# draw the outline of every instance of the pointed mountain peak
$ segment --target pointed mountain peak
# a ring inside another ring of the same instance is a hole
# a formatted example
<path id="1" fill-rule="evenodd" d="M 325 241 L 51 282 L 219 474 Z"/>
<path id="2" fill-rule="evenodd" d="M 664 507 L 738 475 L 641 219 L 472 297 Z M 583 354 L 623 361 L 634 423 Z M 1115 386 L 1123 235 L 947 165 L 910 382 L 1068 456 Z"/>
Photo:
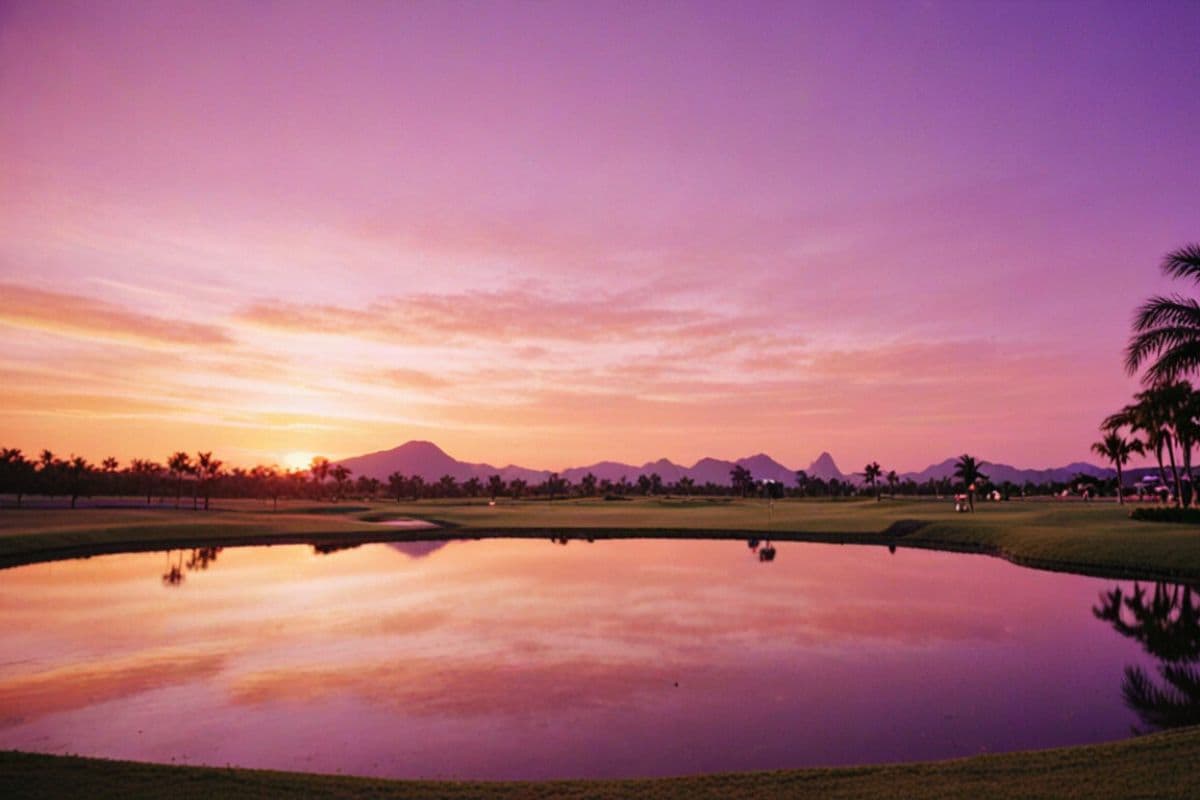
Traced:
<path id="1" fill-rule="evenodd" d="M 810 465 L 807 471 L 810 476 L 819 477 L 825 480 L 832 478 L 844 479 L 845 475 L 841 472 L 833 458 L 828 452 L 822 452 Z"/>
<path id="2" fill-rule="evenodd" d="M 392 452 L 407 452 L 416 454 L 447 455 L 439 446 L 432 442 L 425 440 L 411 440 L 393 449 Z"/>

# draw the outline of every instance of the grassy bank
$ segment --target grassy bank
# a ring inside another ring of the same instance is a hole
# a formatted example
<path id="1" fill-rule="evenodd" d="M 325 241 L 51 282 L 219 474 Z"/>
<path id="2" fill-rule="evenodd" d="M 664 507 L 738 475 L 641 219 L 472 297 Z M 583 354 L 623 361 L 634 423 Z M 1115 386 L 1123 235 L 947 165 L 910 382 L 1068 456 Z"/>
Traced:
<path id="1" fill-rule="evenodd" d="M 252 798 L 300 797 L 321 798 L 426 798 L 502 800 L 513 798 L 607 798 L 614 797 L 675 798 L 909 798 L 1193 798 L 1200 794 L 1200 775 L 1194 767 L 1200 757 L 1200 727 L 1099 745 L 978 757 L 944 762 L 732 774 L 649 780 L 506 783 L 396 781 L 254 770 L 168 766 L 0 751 L 0 796 L 15 798 L 85 797 L 94 798 L 188 798 L 229 797 Z"/>
<path id="2" fill-rule="evenodd" d="M 596 500 L 501 502 L 491 507 L 485 500 L 341 505 L 285 505 L 275 514 L 250 501 L 224 502 L 212 512 L 155 508 L 0 510 L 0 566 L 111 552 L 219 545 L 301 542 L 324 543 L 472 536 L 545 536 L 719 538 L 766 536 L 776 539 L 944 549 L 997 555 L 1025 565 L 1109 577 L 1200 580 L 1200 528 L 1195 525 L 1136 521 L 1115 504 L 1044 501 L 981 503 L 976 514 L 957 514 L 947 501 L 780 501 L 770 508 L 762 500 L 732 500 L 644 498 L 625 503 Z M 379 524 L 393 516 L 426 519 L 443 527 L 441 531 L 410 531 Z"/>

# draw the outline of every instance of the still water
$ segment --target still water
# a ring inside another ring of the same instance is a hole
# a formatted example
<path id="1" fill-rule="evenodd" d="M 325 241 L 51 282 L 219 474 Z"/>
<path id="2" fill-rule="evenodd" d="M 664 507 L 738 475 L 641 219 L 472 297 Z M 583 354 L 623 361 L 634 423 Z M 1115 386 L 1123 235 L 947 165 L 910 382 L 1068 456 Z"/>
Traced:
<path id="1" fill-rule="evenodd" d="M 486 540 L 367 545 L 341 550 L 286 546 L 107 556 L 0 570 L 0 747 L 176 763 L 246 766 L 401 777 L 514 778 L 643 776 L 940 758 L 1116 739 L 1197 716 L 1197 698 L 1181 697 L 1162 676 L 1164 665 L 1195 666 L 1200 639 L 1191 590 L 1130 583 L 1027 570 L 987 557 L 865 547 L 778 543 L 774 561 L 765 561 L 744 542 Z"/>

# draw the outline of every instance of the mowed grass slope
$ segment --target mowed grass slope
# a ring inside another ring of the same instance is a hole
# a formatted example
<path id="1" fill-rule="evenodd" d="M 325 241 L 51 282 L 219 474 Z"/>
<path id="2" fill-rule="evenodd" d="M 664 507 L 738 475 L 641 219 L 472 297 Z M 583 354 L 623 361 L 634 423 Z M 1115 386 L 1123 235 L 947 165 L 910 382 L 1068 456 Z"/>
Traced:
<path id="1" fill-rule="evenodd" d="M 409 503 L 284 504 L 278 514 L 254 501 L 220 501 L 214 511 L 114 508 L 0 511 L 0 565 L 125 550 L 211 545 L 298 542 L 329 542 L 450 537 L 467 535 L 637 537 L 738 537 L 758 535 L 779 539 L 920 547 L 988 553 L 1033 566 L 1107 576 L 1200 580 L 1200 526 L 1134 521 L 1116 504 L 1040 500 L 979 504 L 976 514 L 956 514 L 950 502 L 899 499 L 842 501 L 786 500 L 770 506 L 763 500 L 643 498 L 624 502 L 595 500 L 545 501 L 501 501 L 492 507 L 486 500 L 428 501 Z M 424 519 L 444 527 L 440 532 L 403 530 L 379 523 L 396 517 Z"/>
<path id="2" fill-rule="evenodd" d="M 635 797 L 662 800 L 746 798 L 753 800 L 790 798 L 946 800 L 950 798 L 1056 798 L 1096 800 L 1136 798 L 1194 798 L 1200 795 L 1200 727 L 1099 745 L 979 757 L 942 762 L 850 768 L 762 772 L 649 780 L 516 783 L 398 781 L 253 770 L 169 766 L 0 751 L 0 796 L 14 799 L 72 797 L 107 798 L 192 798 L 233 797 L 259 799 L 289 797 L 328 798 L 444 798 L 448 800 L 538 798 L 590 799 Z"/>

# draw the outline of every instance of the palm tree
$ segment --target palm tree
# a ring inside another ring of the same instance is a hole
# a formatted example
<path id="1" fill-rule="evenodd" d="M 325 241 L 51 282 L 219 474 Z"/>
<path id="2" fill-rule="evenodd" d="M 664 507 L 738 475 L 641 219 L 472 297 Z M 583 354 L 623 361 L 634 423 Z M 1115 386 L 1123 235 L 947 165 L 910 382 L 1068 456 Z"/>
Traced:
<path id="1" fill-rule="evenodd" d="M 131 462 L 131 472 L 142 477 L 145 482 L 145 486 L 147 499 L 147 505 L 151 505 L 155 479 L 160 475 L 163 470 L 162 466 L 156 462 L 146 459 L 133 459 Z"/>
<path id="2" fill-rule="evenodd" d="M 1120 411 L 1107 418 L 1101 426 L 1106 430 L 1116 430 L 1126 425 L 1132 430 L 1144 434 L 1146 447 L 1154 452 L 1162 485 L 1169 486 L 1163 460 L 1163 452 L 1167 454 L 1174 479 L 1177 504 L 1182 505 L 1182 488 L 1176 464 L 1174 444 L 1175 438 L 1171 422 L 1178 413 L 1175 409 L 1186 394 L 1179 384 L 1155 385 L 1135 395 L 1135 402 L 1127 405 Z"/>
<path id="3" fill-rule="evenodd" d="M 809 477 L 805 470 L 797 470 L 795 474 L 795 480 L 799 494 L 804 497 L 808 489 Z"/>
<path id="4" fill-rule="evenodd" d="M 322 456 L 318 456 L 311 459 L 309 470 L 317 487 L 318 499 L 323 495 L 323 485 L 329 474 L 331 467 L 329 460 Z"/>
<path id="5" fill-rule="evenodd" d="M 0 448 L 0 492 L 7 492 L 16 495 L 16 507 L 21 508 L 23 495 L 27 491 L 29 480 L 33 470 L 33 464 L 25 457 L 20 449 L 14 448 Z"/>
<path id="6" fill-rule="evenodd" d="M 1112 462 L 1117 472 L 1117 492 L 1119 504 L 1123 504 L 1123 466 L 1127 464 L 1132 454 L 1144 454 L 1145 450 L 1141 441 L 1136 439 L 1126 440 L 1117 430 L 1109 430 L 1101 441 L 1093 443 L 1092 450 L 1098 455 L 1107 459 Z"/>
<path id="7" fill-rule="evenodd" d="M 334 502 L 338 502 L 342 499 L 347 481 L 352 472 L 350 469 L 341 464 L 337 464 L 330 469 L 330 473 L 334 479 L 336 487 L 335 491 Z"/>
<path id="8" fill-rule="evenodd" d="M 204 498 L 204 510 L 209 511 L 211 489 L 211 485 L 222 473 L 221 469 L 224 462 L 213 458 L 211 452 L 199 452 L 197 456 L 195 469 L 198 478 L 197 488 L 203 490 Z M 196 497 L 194 492 L 194 507 Z"/>
<path id="9" fill-rule="evenodd" d="M 734 492 L 739 493 L 744 498 L 753 484 L 753 479 L 751 471 L 747 468 L 741 465 L 736 465 L 730 470 L 731 486 Z"/>
<path id="10" fill-rule="evenodd" d="M 495 501 L 499 495 L 505 491 L 506 486 L 504 481 L 499 474 L 493 474 L 488 478 L 487 489 L 491 497 L 492 501 Z"/>
<path id="11" fill-rule="evenodd" d="M 1142 366 L 1149 364 L 1144 377 L 1148 383 L 1168 382 L 1197 371 L 1200 366 L 1200 301 L 1176 294 L 1169 296 L 1155 296 L 1147 300 L 1137 312 L 1134 322 L 1134 333 L 1127 347 L 1125 365 L 1130 374 L 1135 374 Z M 1189 244 L 1167 254 L 1161 264 L 1162 271 L 1172 278 L 1187 278 L 1200 284 L 1200 244 Z"/>
<path id="12" fill-rule="evenodd" d="M 169 457 L 167 463 L 171 476 L 175 478 L 177 489 L 175 508 L 179 508 L 184 475 L 191 474 L 194 470 L 189 453 L 181 451 L 177 451 Z"/>
<path id="13" fill-rule="evenodd" d="M 85 480 L 94 467 L 82 457 L 74 456 L 66 464 L 66 474 L 68 478 L 68 489 L 70 497 L 70 506 L 73 510 L 76 507 L 78 497 L 83 493 Z"/>
<path id="14" fill-rule="evenodd" d="M 397 471 L 388 476 L 388 482 L 389 492 L 394 495 L 397 503 L 401 503 L 403 495 L 407 486 L 407 482 L 403 474 Z"/>
<path id="15" fill-rule="evenodd" d="M 896 492 L 896 487 L 899 482 L 899 478 L 896 472 L 893 470 L 888 472 L 886 479 L 889 486 L 891 496 L 894 500 Z"/>
<path id="16" fill-rule="evenodd" d="M 580 483 L 581 494 L 589 497 L 595 495 L 597 484 L 597 477 L 590 472 L 581 478 Z"/>
<path id="17" fill-rule="evenodd" d="M 977 484 L 988 479 L 980 470 L 985 463 L 965 454 L 956 462 L 954 475 L 963 482 L 967 490 L 970 509 L 973 513 L 975 509 L 974 501 Z"/>
<path id="18" fill-rule="evenodd" d="M 880 466 L 877 462 L 872 462 L 866 465 L 862 474 L 876 495 L 877 503 L 881 499 L 880 494 L 876 488 L 877 480 L 882 474 L 882 470 Z"/>

